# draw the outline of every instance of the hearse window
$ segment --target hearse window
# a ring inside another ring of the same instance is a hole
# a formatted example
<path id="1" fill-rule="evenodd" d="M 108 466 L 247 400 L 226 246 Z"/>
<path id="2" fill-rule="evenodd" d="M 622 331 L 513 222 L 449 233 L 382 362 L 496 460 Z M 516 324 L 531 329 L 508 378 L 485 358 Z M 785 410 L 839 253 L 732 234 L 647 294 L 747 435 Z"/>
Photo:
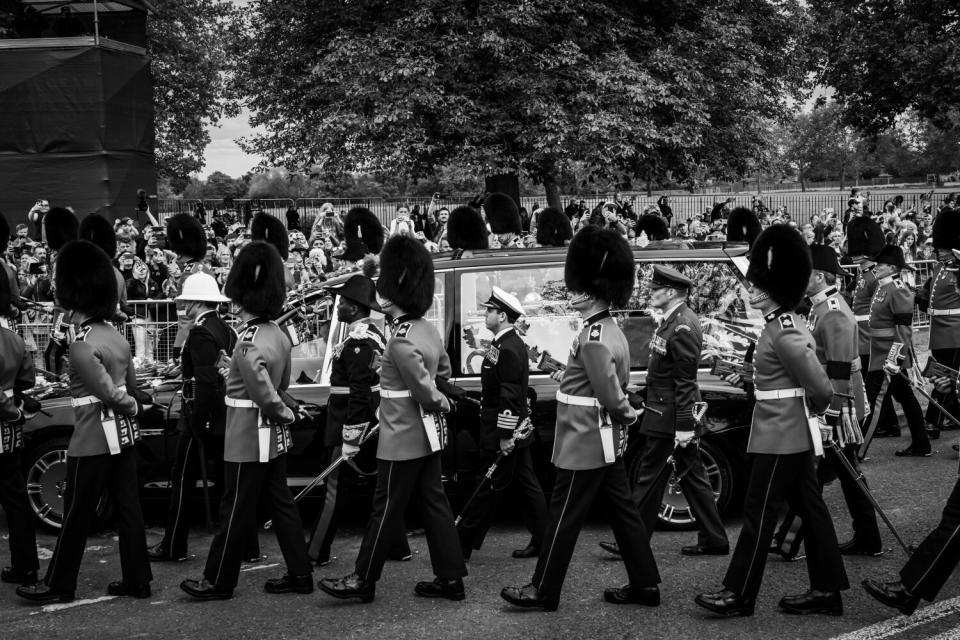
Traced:
<path id="1" fill-rule="evenodd" d="M 332 297 L 325 297 L 305 305 L 295 326 L 301 342 L 291 350 L 291 383 L 306 384 L 318 383 L 324 366 L 330 329 L 331 320 L 335 314 Z"/>

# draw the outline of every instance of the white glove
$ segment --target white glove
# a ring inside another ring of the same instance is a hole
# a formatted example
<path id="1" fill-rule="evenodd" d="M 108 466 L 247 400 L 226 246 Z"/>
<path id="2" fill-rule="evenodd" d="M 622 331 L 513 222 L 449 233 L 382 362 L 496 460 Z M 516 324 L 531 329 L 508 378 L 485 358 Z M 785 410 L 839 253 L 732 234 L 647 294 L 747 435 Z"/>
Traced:
<path id="1" fill-rule="evenodd" d="M 896 364 L 885 361 L 882 368 L 885 373 L 891 376 L 897 376 L 902 369 Z"/>
<path id="2" fill-rule="evenodd" d="M 344 443 L 342 446 L 342 455 L 348 459 L 355 457 L 360 450 L 360 447 L 356 445 Z"/>
<path id="3" fill-rule="evenodd" d="M 693 441 L 695 435 L 695 431 L 677 431 L 675 434 L 675 446 L 680 448 L 684 448 Z"/>

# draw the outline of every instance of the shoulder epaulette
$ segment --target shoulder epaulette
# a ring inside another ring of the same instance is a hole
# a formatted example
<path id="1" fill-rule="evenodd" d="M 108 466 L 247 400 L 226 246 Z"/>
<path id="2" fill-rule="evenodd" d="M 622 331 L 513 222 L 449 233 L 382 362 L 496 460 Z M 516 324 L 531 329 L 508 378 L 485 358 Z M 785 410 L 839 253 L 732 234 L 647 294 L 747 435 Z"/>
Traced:
<path id="1" fill-rule="evenodd" d="M 840 305 L 838 299 L 834 297 L 831 297 L 826 300 L 828 310 L 836 310 L 840 309 Z"/>
<path id="2" fill-rule="evenodd" d="M 784 313 L 786 314 L 781 314 L 778 318 L 781 328 L 785 329 L 790 328 L 794 328 L 795 326 L 794 318 L 788 313 Z"/>
<path id="3" fill-rule="evenodd" d="M 590 326 L 588 334 L 588 341 L 601 341 L 603 328 L 602 324 L 597 323 Z"/>
<path id="4" fill-rule="evenodd" d="M 395 337 L 402 338 L 406 337 L 411 327 L 411 322 L 406 322 L 399 325 L 399 326 L 394 334 Z"/>
<path id="5" fill-rule="evenodd" d="M 90 325 L 88 325 L 83 327 L 77 332 L 75 337 L 75 341 L 85 341 L 85 339 L 89 334 L 92 328 Z"/>
<path id="6" fill-rule="evenodd" d="M 897 278 L 892 281 L 894 285 L 898 288 L 904 288 L 905 286 L 902 280 L 898 278 Z"/>
<path id="7" fill-rule="evenodd" d="M 678 324 L 675 329 L 675 333 L 679 333 L 681 331 L 692 331 L 692 329 L 689 325 L 685 324 Z"/>
<path id="8" fill-rule="evenodd" d="M 246 328 L 239 336 L 239 341 L 249 342 L 253 342 L 259 330 L 260 325 L 253 325 Z"/>

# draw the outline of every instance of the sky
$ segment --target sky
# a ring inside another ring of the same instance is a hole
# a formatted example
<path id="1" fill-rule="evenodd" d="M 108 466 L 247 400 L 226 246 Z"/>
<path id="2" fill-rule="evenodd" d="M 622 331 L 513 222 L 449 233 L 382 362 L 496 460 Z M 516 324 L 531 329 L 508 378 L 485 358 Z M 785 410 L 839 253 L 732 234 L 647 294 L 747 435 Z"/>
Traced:
<path id="1" fill-rule="evenodd" d="M 205 151 L 205 166 L 200 173 L 201 177 L 206 178 L 215 171 L 220 171 L 232 177 L 240 177 L 258 164 L 261 158 L 244 153 L 234 141 L 238 138 L 251 134 L 253 130 L 248 123 L 249 112 L 245 111 L 236 117 L 224 119 L 218 127 L 209 127 L 209 131 L 212 141 Z"/>

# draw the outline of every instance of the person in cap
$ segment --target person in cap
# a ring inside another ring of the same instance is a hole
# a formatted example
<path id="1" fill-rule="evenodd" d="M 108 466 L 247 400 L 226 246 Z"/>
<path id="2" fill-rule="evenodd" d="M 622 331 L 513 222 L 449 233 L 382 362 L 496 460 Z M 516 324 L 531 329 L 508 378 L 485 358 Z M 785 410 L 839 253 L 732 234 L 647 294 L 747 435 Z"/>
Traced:
<path id="1" fill-rule="evenodd" d="M 515 606 L 553 611 L 558 608 L 562 586 L 582 525 L 598 493 L 607 498 L 609 518 L 629 577 L 629 585 L 604 591 L 604 600 L 616 604 L 660 605 L 659 575 L 648 536 L 630 489 L 623 457 L 628 427 L 637 422 L 637 412 L 628 401 L 626 388 L 629 383 L 630 358 L 628 341 L 610 313 L 610 307 L 622 307 L 628 302 L 636 282 L 633 254 L 625 239 L 616 230 L 587 226 L 575 235 L 567 252 L 564 275 L 571 306 L 583 316 L 584 326 L 573 342 L 564 372 L 554 374 L 561 379 L 557 399 L 557 418 L 552 460 L 557 472 L 549 507 L 550 518 L 536 568 L 529 583 L 521 587 L 505 587 L 500 596 Z"/>
<path id="2" fill-rule="evenodd" d="M 181 364 L 184 380 L 182 396 L 183 407 L 177 426 L 178 442 L 171 474 L 171 491 L 164 534 L 161 541 L 148 550 L 151 561 L 182 561 L 188 558 L 188 539 L 190 520 L 185 508 L 187 499 L 192 495 L 198 478 L 203 482 L 209 482 L 211 477 L 201 477 L 205 464 L 201 465 L 201 455 L 207 460 L 222 461 L 226 423 L 225 382 L 220 372 L 221 354 L 233 352 L 238 336 L 218 313 L 219 306 L 231 300 L 221 294 L 216 279 L 207 273 L 197 272 L 185 279 L 183 289 L 177 299 L 192 324 L 181 354 Z M 244 558 L 259 557 L 256 533 L 252 532 L 250 546 Z M 221 465 L 216 465 L 215 486 L 223 486 Z"/>
<path id="3" fill-rule="evenodd" d="M 79 221 L 69 209 L 57 207 L 51 209 L 43 219 L 43 229 L 47 244 L 50 250 L 51 280 L 54 284 L 54 295 L 56 299 L 57 258 L 60 250 L 69 242 L 78 238 Z M 67 319 L 65 310 L 55 303 L 53 309 L 52 334 L 44 353 L 44 367 L 60 376 L 64 366 L 64 359 L 68 350 L 73 328 Z"/>
<path id="4" fill-rule="evenodd" d="M 479 212 L 471 207 L 467 206 L 461 206 L 454 209 L 449 218 L 447 225 L 447 241 L 451 249 L 455 250 L 470 251 L 489 248 L 489 232 Z"/>
<path id="5" fill-rule="evenodd" d="M 645 233 L 648 240 L 653 241 L 666 240 L 670 239 L 670 232 L 666 222 L 663 218 L 656 214 L 650 213 L 641 216 L 635 226 L 635 233 L 638 238 L 641 233 Z"/>
<path id="6" fill-rule="evenodd" d="M 526 548 L 515 550 L 513 556 L 517 558 L 535 557 L 539 552 L 548 520 L 546 499 L 535 473 L 529 447 L 533 440 L 532 432 L 518 436 L 519 430 L 529 418 L 528 398 L 529 358 L 526 346 L 513 325 L 525 311 L 517 298 L 495 285 L 486 304 L 485 326 L 494 335 L 481 367 L 480 452 L 475 462 L 481 485 L 472 503 L 461 515 L 458 532 L 465 559 L 469 558 L 473 550 L 480 549 L 502 498 L 507 489 L 517 483 L 524 499 L 524 521 L 532 537 Z M 502 452 L 505 456 L 490 479 L 485 478 L 484 474 Z"/>
<path id="7" fill-rule="evenodd" d="M 195 217 L 187 213 L 180 213 L 166 219 L 166 231 L 168 246 L 177 255 L 176 262 L 180 272 L 176 285 L 176 298 L 182 291 L 186 278 L 195 273 L 202 272 L 215 276 L 211 268 L 202 262 L 206 254 L 207 244 L 203 226 Z M 178 324 L 172 355 L 174 360 L 179 359 L 181 350 L 191 327 L 191 323 L 185 311 L 183 302 L 176 303 Z"/>
<path id="8" fill-rule="evenodd" d="M 371 311 L 382 311 L 376 300 L 376 289 L 373 280 L 366 275 L 358 274 L 328 289 L 339 298 L 336 309 L 339 322 L 346 326 L 346 338 L 333 348 L 330 376 L 330 395 L 327 407 L 327 419 L 324 434 L 324 466 L 331 464 L 343 454 L 353 458 L 359 450 L 361 441 L 377 424 L 377 409 L 380 403 L 380 368 L 386 341 L 382 333 L 370 317 Z M 307 549 L 309 556 L 320 567 L 329 563 L 332 543 L 336 535 L 340 513 L 349 502 L 348 488 L 341 482 L 340 466 L 327 477 L 322 507 Z M 389 556 L 395 559 L 410 559 L 411 553 L 402 527 Z"/>
<path id="9" fill-rule="evenodd" d="M 136 419 L 143 408 L 135 396 L 136 376 L 128 342 L 108 321 L 116 311 L 118 292 L 110 258 L 97 245 L 77 239 L 66 244 L 59 252 L 56 285 L 58 303 L 69 313 L 76 328 L 76 337 L 69 347 L 69 381 L 74 411 L 74 425 L 67 451 L 66 487 L 62 528 L 43 582 L 18 588 L 17 595 L 36 603 L 65 602 L 73 600 L 87 537 L 95 524 L 98 506 L 105 491 L 110 498 L 118 533 L 122 579 L 108 585 L 107 593 L 114 596 L 149 597 L 152 579 L 139 496 L 135 444 L 141 437 Z"/>
<path id="10" fill-rule="evenodd" d="M 726 223 L 727 229 L 726 242 L 746 242 L 750 247 L 762 230 L 762 226 L 755 212 L 745 207 L 736 207 L 731 211 Z"/>
<path id="11" fill-rule="evenodd" d="M 225 295 L 240 308 L 242 323 L 238 328 L 238 338 L 231 357 L 225 385 L 226 427 L 224 446 L 224 491 L 221 503 L 220 529 L 211 544 L 202 579 L 182 581 L 180 588 L 189 595 L 200 600 L 219 600 L 231 598 L 238 581 L 241 563 L 259 500 L 266 503 L 287 569 L 284 577 L 268 580 L 263 588 L 269 593 L 310 593 L 313 589 L 310 565 L 299 512 L 287 485 L 287 454 L 292 444 L 288 425 L 295 420 L 295 413 L 280 394 L 289 386 L 292 341 L 274 320 L 280 314 L 285 296 L 283 263 L 275 247 L 263 241 L 252 241 L 239 252 L 224 289 Z"/>
<path id="12" fill-rule="evenodd" d="M 536 243 L 540 246 L 563 247 L 570 241 L 573 235 L 573 229 L 569 218 L 564 213 L 553 207 L 546 207 L 539 212 L 538 224 L 536 228 Z"/>
<path id="13" fill-rule="evenodd" d="M 818 361 L 813 337 L 800 316 L 793 311 L 802 302 L 812 271 L 810 251 L 801 234 L 786 225 L 775 225 L 761 232 L 751 248 L 747 278 L 749 282 L 749 304 L 763 314 L 765 323 L 756 345 L 753 364 L 756 401 L 747 449 L 753 459 L 744 504 L 744 522 L 720 592 L 698 594 L 695 603 L 721 616 L 753 616 L 776 520 L 786 502 L 795 508 L 807 527 L 806 549 L 810 591 L 782 598 L 778 606 L 787 613 L 802 614 L 820 613 L 838 615 L 842 613 L 841 591 L 849 587 L 832 520 L 822 497 L 815 473 L 815 456 L 822 454 L 821 433 L 810 413 L 821 414 L 829 408 L 834 392 L 822 364 Z"/>
<path id="14" fill-rule="evenodd" d="M 817 358 L 824 367 L 834 390 L 833 400 L 824 415 L 824 424 L 821 429 L 825 446 L 835 441 L 853 469 L 859 471 L 857 452 L 863 440 L 860 425 L 868 413 L 861 365 L 856 346 L 857 325 L 851 309 L 839 291 L 838 284 L 845 273 L 833 248 L 818 242 L 810 247 L 813 267 L 806 293 L 810 306 L 807 323 L 815 341 Z M 848 510 L 852 518 L 853 538 L 839 546 L 841 554 L 875 556 L 882 553 L 882 543 L 874 509 L 831 446 L 826 446 L 818 467 L 818 479 L 822 487 L 827 481 L 838 478 Z M 803 526 L 798 527 L 796 514 L 792 508 L 774 538 L 776 551 L 787 559 L 796 558 L 803 538 Z"/>
<path id="15" fill-rule="evenodd" d="M 929 345 L 930 357 L 937 362 L 954 369 L 960 369 L 960 293 L 956 286 L 958 263 L 953 251 L 960 249 L 960 211 L 950 208 L 944 208 L 935 219 L 932 231 L 932 240 L 936 261 L 927 280 L 916 293 L 916 305 L 930 316 Z M 950 429 L 957 428 L 931 403 L 926 412 L 926 422 L 937 436 L 941 428 Z M 960 415 L 960 405 L 956 402 L 957 394 L 952 392 L 942 393 L 935 389 L 932 395 L 952 416 Z"/>
<path id="16" fill-rule="evenodd" d="M 911 445 L 896 452 L 897 456 L 906 457 L 915 456 L 926 457 L 931 455 L 931 446 L 925 429 L 922 410 L 911 385 L 910 375 L 915 364 L 915 354 L 912 341 L 912 327 L 914 294 L 899 277 L 901 271 L 908 268 L 902 250 L 895 245 L 885 245 L 876 258 L 877 289 L 871 301 L 870 310 L 871 353 L 865 381 L 868 403 L 873 413 L 866 431 L 867 442 L 875 434 L 878 426 L 896 418 L 885 414 L 893 408 L 886 400 L 891 397 L 901 405 L 911 434 Z M 890 353 L 895 345 L 899 345 L 899 353 Z"/>
<path id="17" fill-rule="evenodd" d="M 250 225 L 251 233 L 251 239 L 255 241 L 263 241 L 275 247 L 284 262 L 284 276 L 285 286 L 287 290 L 294 288 L 295 282 L 293 275 L 287 267 L 286 262 L 289 257 L 289 246 L 290 242 L 289 233 L 282 221 L 266 213 L 259 213 L 253 217 Z"/>
<path id="18" fill-rule="evenodd" d="M 79 238 L 91 242 L 101 248 L 113 261 L 117 255 L 117 238 L 112 224 L 102 216 L 98 214 L 90 214 L 81 221 L 79 227 Z M 126 279 L 118 267 L 114 263 L 114 270 L 119 294 L 118 307 L 114 320 L 118 322 L 125 322 L 133 312 L 132 308 L 127 304 L 126 285 Z"/>
<path id="19" fill-rule="evenodd" d="M 373 499 L 373 511 L 363 538 L 353 572 L 340 578 L 323 578 L 318 584 L 323 591 L 336 598 L 373 601 L 384 564 L 403 527 L 403 518 L 409 503 L 416 496 L 436 579 L 415 585 L 417 596 L 462 600 L 465 596 L 463 578 L 467 573 L 455 527 L 453 514 L 441 482 L 441 453 L 446 436 L 441 415 L 450 412 L 450 401 L 437 389 L 436 378 L 450 378 L 451 366 L 440 335 L 433 323 L 423 317 L 433 304 L 434 286 L 434 268 L 432 258 L 421 242 L 406 235 L 390 237 L 381 253 L 381 273 L 376 286 L 380 307 L 391 319 L 392 335 L 387 343 L 381 364 L 380 425 L 377 453 L 377 482 Z"/>
<path id="20" fill-rule="evenodd" d="M 384 229 L 379 219 L 367 207 L 355 207 L 349 210 L 344 220 L 344 227 L 345 243 L 344 250 L 332 257 L 349 262 L 356 262 L 361 260 L 369 254 L 379 254 L 383 247 L 384 241 Z"/>
<path id="21" fill-rule="evenodd" d="M 651 338 L 645 403 L 656 411 L 645 411 L 638 432 L 646 438 L 634 489 L 646 532 L 652 535 L 656 525 L 664 491 L 670 478 L 671 456 L 681 477 L 680 486 L 699 529 L 697 544 L 682 547 L 681 553 L 685 555 L 728 555 L 729 544 L 709 480 L 699 454 L 699 444 L 696 438 L 699 425 L 694 415 L 695 404 L 701 401 L 697 377 L 703 341 L 699 319 L 684 301 L 694 282 L 673 268 L 654 264 L 649 305 L 662 319 Z M 614 542 L 601 542 L 599 546 L 619 556 L 619 549 Z"/>
<path id="22" fill-rule="evenodd" d="M 495 192 L 488 195 L 483 203 L 483 209 L 492 234 L 496 237 L 500 248 L 517 248 L 522 246 L 521 242 L 522 226 L 517 202 L 510 195 L 500 192 Z"/>

